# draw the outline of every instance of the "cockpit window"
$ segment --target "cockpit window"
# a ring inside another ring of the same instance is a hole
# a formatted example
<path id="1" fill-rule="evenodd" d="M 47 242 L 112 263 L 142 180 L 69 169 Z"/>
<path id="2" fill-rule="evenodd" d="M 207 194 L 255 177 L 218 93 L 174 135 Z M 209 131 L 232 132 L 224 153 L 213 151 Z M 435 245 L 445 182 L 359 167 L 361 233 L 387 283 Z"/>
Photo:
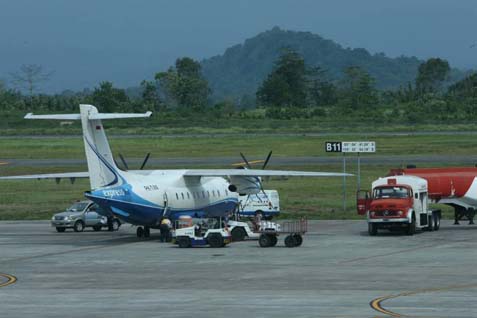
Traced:
<path id="1" fill-rule="evenodd" d="M 410 192 L 407 188 L 403 187 L 396 186 L 394 187 L 383 187 L 375 188 L 373 192 L 373 198 L 376 199 L 397 198 L 406 198 L 410 196 Z"/>

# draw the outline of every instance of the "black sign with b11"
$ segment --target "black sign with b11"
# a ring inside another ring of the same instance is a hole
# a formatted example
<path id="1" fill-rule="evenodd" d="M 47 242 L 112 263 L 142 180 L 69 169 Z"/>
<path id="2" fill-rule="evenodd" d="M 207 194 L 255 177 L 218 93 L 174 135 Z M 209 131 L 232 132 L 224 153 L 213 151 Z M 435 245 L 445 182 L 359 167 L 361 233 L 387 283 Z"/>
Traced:
<path id="1" fill-rule="evenodd" d="M 329 142 L 325 142 L 325 151 L 328 152 L 342 152 L 342 142 L 340 141 L 341 142 L 327 141 Z"/>
<path id="2" fill-rule="evenodd" d="M 349 152 L 354 153 L 372 153 L 376 152 L 376 145 L 374 141 L 362 141 L 340 142 L 336 142 L 330 141 L 325 143 L 325 152 L 337 152 L 342 153 L 340 152 L 347 153 Z"/>

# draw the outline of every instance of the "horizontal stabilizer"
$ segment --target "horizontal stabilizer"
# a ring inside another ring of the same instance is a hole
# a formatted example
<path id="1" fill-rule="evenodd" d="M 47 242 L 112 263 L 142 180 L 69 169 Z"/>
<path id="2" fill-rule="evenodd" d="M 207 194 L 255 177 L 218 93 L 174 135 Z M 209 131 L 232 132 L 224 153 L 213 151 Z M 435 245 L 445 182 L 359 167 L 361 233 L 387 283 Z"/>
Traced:
<path id="1" fill-rule="evenodd" d="M 105 113 L 89 112 L 87 119 L 90 120 L 116 119 L 131 118 L 146 118 L 151 116 L 153 112 L 149 111 L 145 113 Z M 34 119 L 57 120 L 81 120 L 81 114 L 55 114 L 39 115 L 35 115 L 32 113 L 27 113 L 24 118 L 27 119 Z"/>
<path id="2" fill-rule="evenodd" d="M 79 120 L 81 119 L 81 115 L 79 114 L 62 114 L 42 115 L 35 115 L 32 113 L 27 113 L 24 118 L 27 119 L 44 119 L 63 120 Z"/>
<path id="3" fill-rule="evenodd" d="M 101 113 L 93 114 L 88 117 L 89 120 L 96 120 L 111 119 L 132 118 L 146 118 L 151 116 L 153 112 L 149 111 L 145 113 Z"/>

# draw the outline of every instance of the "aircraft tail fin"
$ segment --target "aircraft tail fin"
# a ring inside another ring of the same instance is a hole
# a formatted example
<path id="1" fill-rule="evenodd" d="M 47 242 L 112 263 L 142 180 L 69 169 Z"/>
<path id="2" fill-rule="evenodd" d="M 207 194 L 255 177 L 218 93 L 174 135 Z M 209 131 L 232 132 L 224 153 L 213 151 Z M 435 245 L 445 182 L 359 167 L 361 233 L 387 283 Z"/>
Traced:
<path id="1" fill-rule="evenodd" d="M 123 179 L 114 161 L 108 141 L 101 120 L 106 119 L 135 118 L 151 117 L 152 112 L 141 114 L 109 113 L 99 113 L 95 106 L 82 104 L 80 107 L 80 114 L 43 115 L 34 115 L 30 113 L 25 116 L 26 119 L 46 119 L 69 120 L 81 120 L 86 157 L 89 171 L 91 188 L 96 189 L 100 187 L 120 185 Z"/>

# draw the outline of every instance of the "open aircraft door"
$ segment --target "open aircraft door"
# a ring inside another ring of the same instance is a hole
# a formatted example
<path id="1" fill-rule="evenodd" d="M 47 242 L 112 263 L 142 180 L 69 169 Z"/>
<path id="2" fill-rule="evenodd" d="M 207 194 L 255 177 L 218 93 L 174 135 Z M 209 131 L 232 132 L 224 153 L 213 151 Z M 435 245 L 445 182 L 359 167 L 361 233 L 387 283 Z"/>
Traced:
<path id="1" fill-rule="evenodd" d="M 360 215 L 365 215 L 367 211 L 368 211 L 370 207 L 371 199 L 370 192 L 365 190 L 358 190 L 357 193 L 357 213 Z"/>

